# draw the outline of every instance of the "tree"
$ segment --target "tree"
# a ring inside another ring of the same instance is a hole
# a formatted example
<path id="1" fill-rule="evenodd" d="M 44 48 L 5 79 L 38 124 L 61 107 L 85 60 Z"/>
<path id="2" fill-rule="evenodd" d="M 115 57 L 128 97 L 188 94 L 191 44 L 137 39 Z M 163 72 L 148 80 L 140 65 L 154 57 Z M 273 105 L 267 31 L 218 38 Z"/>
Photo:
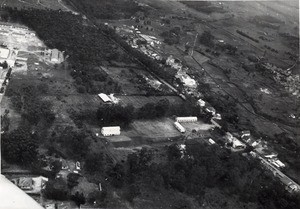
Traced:
<path id="1" fill-rule="evenodd" d="M 92 153 L 88 154 L 85 160 L 84 169 L 89 172 L 92 173 L 100 172 L 98 173 L 100 173 L 104 171 L 104 157 L 103 153 Z"/>
<path id="2" fill-rule="evenodd" d="M 61 170 L 62 166 L 62 162 L 57 160 L 53 161 L 50 165 L 51 170 L 55 173 L 57 173 Z"/>
<path id="3" fill-rule="evenodd" d="M 75 173 L 69 173 L 67 177 L 67 182 L 68 188 L 69 188 L 71 189 L 79 184 L 78 180 L 80 177 L 80 175 Z"/>
<path id="4" fill-rule="evenodd" d="M 79 207 L 81 204 L 85 204 L 86 200 L 84 195 L 82 194 L 84 193 L 79 193 L 78 191 L 73 195 L 72 194 L 71 198 Z"/>
<path id="5" fill-rule="evenodd" d="M 208 31 L 204 31 L 201 35 L 200 37 L 199 35 L 198 41 L 202 44 L 209 47 L 213 47 L 214 46 L 214 42 L 213 41 L 215 37 L 211 34 L 212 33 Z"/>
<path id="6" fill-rule="evenodd" d="M 67 200 L 69 197 L 69 191 L 66 183 L 62 178 L 58 178 L 60 179 L 50 180 L 46 183 L 46 186 L 44 192 L 45 196 L 50 199 L 61 200 Z"/>
<path id="7" fill-rule="evenodd" d="M 7 162 L 14 163 L 22 165 L 29 165 L 33 163 L 37 160 L 37 150 L 38 146 L 37 141 L 37 137 L 34 133 L 33 135 L 31 131 L 28 127 L 19 127 L 19 128 L 11 132 L 7 133 L 7 132 L 2 135 L 2 149 L 3 155 Z"/>
<path id="8" fill-rule="evenodd" d="M 107 172 L 108 176 L 112 178 L 111 183 L 111 184 L 117 188 L 122 188 L 124 184 L 125 172 L 124 166 L 122 164 L 118 163 L 116 165 L 110 168 Z"/>
<path id="9" fill-rule="evenodd" d="M 140 194 L 140 190 L 138 186 L 133 184 L 131 184 L 126 190 L 124 194 L 125 199 L 130 202 L 133 202 L 134 198 Z"/>
<path id="10" fill-rule="evenodd" d="M 167 153 L 168 159 L 169 161 L 176 160 L 180 159 L 181 155 L 181 152 L 179 148 L 178 144 L 173 144 L 167 147 Z"/>

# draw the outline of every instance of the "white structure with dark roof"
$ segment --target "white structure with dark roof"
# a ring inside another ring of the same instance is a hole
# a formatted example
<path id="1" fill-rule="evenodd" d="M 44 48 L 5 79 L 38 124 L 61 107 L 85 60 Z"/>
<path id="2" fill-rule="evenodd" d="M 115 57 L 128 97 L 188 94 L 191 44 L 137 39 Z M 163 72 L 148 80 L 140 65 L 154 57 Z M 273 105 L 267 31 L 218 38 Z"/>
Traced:
<path id="1" fill-rule="evenodd" d="M 109 127 L 102 127 L 101 132 L 103 136 L 111 136 L 120 135 L 120 126 L 111 126 Z"/>
<path id="2" fill-rule="evenodd" d="M 197 117 L 190 116 L 192 117 L 176 117 L 176 122 L 196 122 L 197 121 Z"/>

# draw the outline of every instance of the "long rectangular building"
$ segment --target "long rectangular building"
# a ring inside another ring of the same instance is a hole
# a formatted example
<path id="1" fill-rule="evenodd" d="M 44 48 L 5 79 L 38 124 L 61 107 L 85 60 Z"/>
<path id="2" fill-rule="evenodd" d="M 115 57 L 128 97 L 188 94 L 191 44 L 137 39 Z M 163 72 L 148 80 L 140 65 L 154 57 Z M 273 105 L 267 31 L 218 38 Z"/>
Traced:
<path id="1" fill-rule="evenodd" d="M 120 135 L 120 126 L 111 126 L 109 127 L 102 127 L 101 132 L 103 136 L 111 136 Z"/>
<path id="2" fill-rule="evenodd" d="M 174 122 L 174 125 L 179 132 L 184 133 L 186 132 L 185 128 L 178 122 Z"/>
<path id="3" fill-rule="evenodd" d="M 176 117 L 176 122 L 196 122 L 197 121 L 197 117 Z"/>

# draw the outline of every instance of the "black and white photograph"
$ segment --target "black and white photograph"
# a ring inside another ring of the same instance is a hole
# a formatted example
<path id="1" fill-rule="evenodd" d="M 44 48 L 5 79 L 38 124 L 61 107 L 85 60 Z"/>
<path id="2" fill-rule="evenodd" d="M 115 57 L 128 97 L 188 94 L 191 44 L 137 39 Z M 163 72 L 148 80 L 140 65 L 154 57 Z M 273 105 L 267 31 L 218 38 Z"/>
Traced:
<path id="1" fill-rule="evenodd" d="M 300 107 L 299 0 L 77 0 L 0 0 L 0 169 L 0 209 L 300 209 Z"/>

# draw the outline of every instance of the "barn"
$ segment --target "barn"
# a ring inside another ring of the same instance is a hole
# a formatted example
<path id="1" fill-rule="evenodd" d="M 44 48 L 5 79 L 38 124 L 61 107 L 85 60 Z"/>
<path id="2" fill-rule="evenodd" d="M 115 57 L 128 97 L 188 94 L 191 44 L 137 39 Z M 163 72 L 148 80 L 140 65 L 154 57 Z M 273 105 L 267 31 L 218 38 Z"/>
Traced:
<path id="1" fill-rule="evenodd" d="M 190 116 L 192 117 L 176 117 L 176 122 L 196 122 L 197 121 L 197 117 Z"/>
<path id="2" fill-rule="evenodd" d="M 120 135 L 120 126 L 111 126 L 109 127 L 102 127 L 101 132 L 103 136 L 111 136 Z"/>
<path id="3" fill-rule="evenodd" d="M 178 122 L 174 122 L 174 125 L 179 132 L 184 133 L 186 132 L 185 128 Z"/>

